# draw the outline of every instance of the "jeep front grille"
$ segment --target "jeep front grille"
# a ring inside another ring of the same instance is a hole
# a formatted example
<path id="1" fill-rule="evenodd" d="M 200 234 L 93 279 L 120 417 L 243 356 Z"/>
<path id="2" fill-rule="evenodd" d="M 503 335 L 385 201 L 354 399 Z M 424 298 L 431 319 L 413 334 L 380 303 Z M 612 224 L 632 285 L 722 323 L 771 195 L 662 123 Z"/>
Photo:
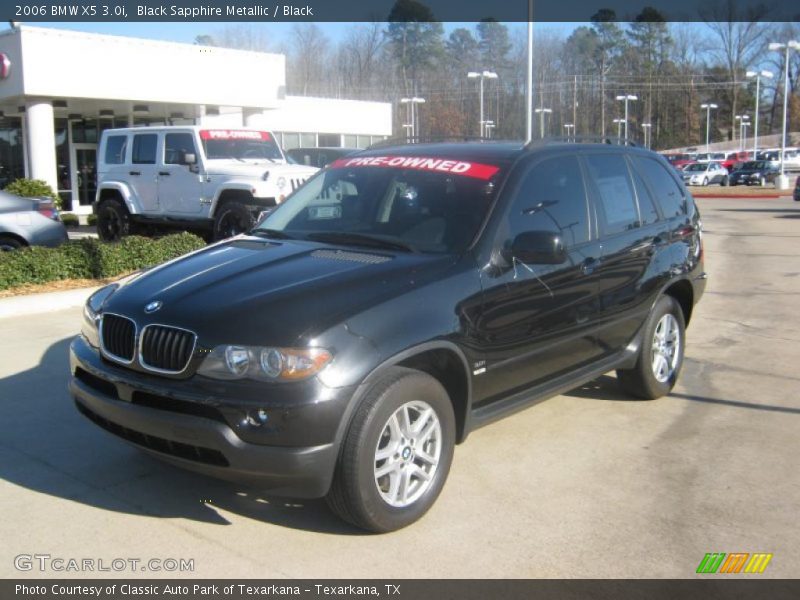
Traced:
<path id="1" fill-rule="evenodd" d="M 140 362 L 144 368 L 168 373 L 179 373 L 185 370 L 193 353 L 196 341 L 196 335 L 192 332 L 182 329 L 160 325 L 147 325 L 141 333 Z"/>
<path id="2" fill-rule="evenodd" d="M 299 178 L 290 178 L 290 182 L 292 191 L 294 191 L 297 189 L 301 186 L 302 186 L 305 181 L 305 179 Z"/>
<path id="3" fill-rule="evenodd" d="M 101 331 L 101 343 L 103 352 L 110 358 L 119 362 L 130 363 L 133 361 L 135 350 L 136 326 L 134 322 L 130 319 L 113 314 L 104 314 L 100 325 Z"/>

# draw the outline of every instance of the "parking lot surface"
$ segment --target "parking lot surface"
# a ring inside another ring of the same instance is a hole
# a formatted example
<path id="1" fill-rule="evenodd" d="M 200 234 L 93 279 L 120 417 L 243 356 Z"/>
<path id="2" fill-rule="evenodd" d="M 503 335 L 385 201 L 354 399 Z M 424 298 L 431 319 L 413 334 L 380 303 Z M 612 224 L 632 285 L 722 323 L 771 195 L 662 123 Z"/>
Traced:
<path id="1" fill-rule="evenodd" d="M 67 392 L 69 342 L 79 329 L 79 308 L 39 316 L 0 319 L 0 511 L 0 577 L 78 576 L 313 577 L 483 577 L 487 578 L 572 577 L 692 577 L 705 552 L 768 552 L 774 555 L 762 577 L 796 577 L 800 570 L 800 531 L 798 527 L 800 432 L 800 317 L 800 203 L 783 200 L 701 199 L 709 288 L 693 315 L 682 377 L 671 396 L 652 402 L 633 401 L 617 390 L 612 374 L 477 431 L 457 448 L 450 477 L 438 502 L 424 519 L 401 532 L 370 536 L 339 522 L 321 501 L 290 504 L 261 496 L 258 492 L 184 472 L 161 464 L 99 429 L 77 413 Z M 194 559 L 194 572 L 49 572 L 15 570 L 14 558 L 21 554 L 45 554 L 66 559 Z"/>

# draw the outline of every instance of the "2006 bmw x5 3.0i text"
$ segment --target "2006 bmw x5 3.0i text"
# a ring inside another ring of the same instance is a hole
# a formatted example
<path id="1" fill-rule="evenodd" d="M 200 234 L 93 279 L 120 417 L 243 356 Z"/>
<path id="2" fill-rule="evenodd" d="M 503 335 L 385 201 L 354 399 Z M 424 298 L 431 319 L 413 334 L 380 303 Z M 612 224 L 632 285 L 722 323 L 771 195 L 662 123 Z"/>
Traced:
<path id="1" fill-rule="evenodd" d="M 479 426 L 616 369 L 624 391 L 648 400 L 669 393 L 679 375 L 685 346 L 685 327 L 705 287 L 699 215 L 692 198 L 667 163 L 652 152 L 621 145 L 544 143 L 527 146 L 500 142 L 385 146 L 340 159 L 312 178 L 250 232 L 211 246 L 97 291 L 86 304 L 82 333 L 71 345 L 71 391 L 80 412 L 105 430 L 181 467 L 260 487 L 271 495 L 301 498 L 326 497 L 333 510 L 349 522 L 373 531 L 391 531 L 417 520 L 433 505 L 447 478 L 455 446 Z"/>

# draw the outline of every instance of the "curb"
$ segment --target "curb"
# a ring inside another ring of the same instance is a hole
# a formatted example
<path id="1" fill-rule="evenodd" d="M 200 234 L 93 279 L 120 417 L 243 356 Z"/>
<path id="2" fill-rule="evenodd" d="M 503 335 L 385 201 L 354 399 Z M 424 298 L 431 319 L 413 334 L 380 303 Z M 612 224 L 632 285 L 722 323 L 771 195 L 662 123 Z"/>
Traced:
<path id="1" fill-rule="evenodd" d="M 90 295 L 101 286 L 62 291 L 25 295 L 0 299 L 0 319 L 54 312 L 71 308 L 82 307 Z"/>

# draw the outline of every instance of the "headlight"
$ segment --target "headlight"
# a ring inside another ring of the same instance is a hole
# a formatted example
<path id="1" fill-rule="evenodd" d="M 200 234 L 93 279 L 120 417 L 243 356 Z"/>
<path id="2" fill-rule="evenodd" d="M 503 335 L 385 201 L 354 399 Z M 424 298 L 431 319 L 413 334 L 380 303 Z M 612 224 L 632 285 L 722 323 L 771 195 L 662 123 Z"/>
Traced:
<path id="1" fill-rule="evenodd" d="M 285 348 L 232 345 L 225 345 L 214 348 L 204 360 L 196 373 L 213 379 L 230 380 L 247 378 L 264 381 L 279 382 L 303 380 L 319 373 L 333 358 L 330 352 L 322 348 Z"/>
<path id="2" fill-rule="evenodd" d="M 94 347 L 99 347 L 99 340 L 98 325 L 101 309 L 103 305 L 113 292 L 119 287 L 119 283 L 113 283 L 98 290 L 89 297 L 84 307 L 81 332 L 88 342 Z"/>

